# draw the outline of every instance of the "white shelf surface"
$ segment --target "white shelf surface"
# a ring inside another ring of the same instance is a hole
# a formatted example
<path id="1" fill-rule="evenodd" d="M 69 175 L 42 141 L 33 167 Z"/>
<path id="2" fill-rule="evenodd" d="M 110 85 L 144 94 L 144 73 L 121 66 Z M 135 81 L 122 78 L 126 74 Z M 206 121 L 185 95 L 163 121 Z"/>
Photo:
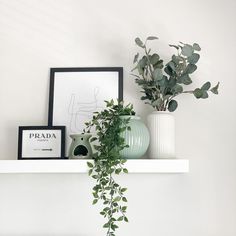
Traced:
<path id="1" fill-rule="evenodd" d="M 0 174 L 4 174 L 37 173 L 87 173 L 88 168 L 87 165 L 87 161 L 93 161 L 91 160 L 0 160 Z M 129 170 L 129 173 L 185 173 L 189 172 L 189 161 L 186 159 L 141 159 L 137 160 L 129 160 L 125 163 L 125 167 Z"/>

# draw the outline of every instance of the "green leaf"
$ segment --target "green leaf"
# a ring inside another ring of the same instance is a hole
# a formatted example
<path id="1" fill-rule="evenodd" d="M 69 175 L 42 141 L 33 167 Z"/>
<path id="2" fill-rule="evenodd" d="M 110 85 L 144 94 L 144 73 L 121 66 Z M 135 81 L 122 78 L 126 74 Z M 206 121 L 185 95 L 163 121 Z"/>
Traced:
<path id="1" fill-rule="evenodd" d="M 127 200 L 125 196 L 124 198 L 123 196 L 122 201 L 127 202 Z"/>
<path id="2" fill-rule="evenodd" d="M 171 77 L 170 78 L 168 81 L 168 87 L 171 88 L 175 86 L 177 81 L 175 78 Z"/>
<path id="3" fill-rule="evenodd" d="M 115 174 L 119 174 L 122 170 L 123 169 L 119 168 L 115 170 Z"/>
<path id="4" fill-rule="evenodd" d="M 137 37 L 135 40 L 135 42 L 139 47 L 144 48 L 144 44 L 143 43 L 140 39 L 140 38 Z"/>
<path id="5" fill-rule="evenodd" d="M 203 90 L 209 90 L 211 86 L 211 83 L 210 82 L 206 82 L 201 88 Z"/>
<path id="6" fill-rule="evenodd" d="M 149 38 L 148 36 L 146 40 L 155 40 L 159 38 L 155 36 L 149 36 Z"/>
<path id="7" fill-rule="evenodd" d="M 164 69 L 164 70 L 168 76 L 169 75 L 172 76 L 172 69 L 168 66 L 167 65 Z"/>
<path id="8" fill-rule="evenodd" d="M 196 53 L 194 53 L 189 57 L 188 58 L 188 62 L 192 64 L 196 64 L 200 58 L 200 55 Z"/>
<path id="9" fill-rule="evenodd" d="M 91 168 L 88 172 L 89 177 L 92 173 L 93 171 Z"/>
<path id="10" fill-rule="evenodd" d="M 207 91 L 204 90 L 202 95 L 201 98 L 204 99 L 208 98 L 208 94 Z"/>
<path id="11" fill-rule="evenodd" d="M 197 51 L 200 51 L 201 49 L 199 45 L 200 44 L 194 43 L 193 45 L 193 49 Z"/>
<path id="12" fill-rule="evenodd" d="M 179 83 L 184 83 L 182 84 L 188 85 L 192 83 L 192 81 L 188 74 L 184 74 L 182 75 L 178 78 L 177 79 L 178 84 Z"/>
<path id="13" fill-rule="evenodd" d="M 212 88 L 211 89 L 210 91 L 215 94 L 218 94 L 219 83 L 218 81 L 217 85 Z"/>
<path id="14" fill-rule="evenodd" d="M 163 102 L 164 101 L 160 98 L 158 98 L 158 99 L 154 101 L 151 103 L 153 107 L 160 107 Z"/>
<path id="15" fill-rule="evenodd" d="M 182 49 L 182 54 L 185 56 L 189 57 L 193 54 L 194 50 L 192 46 L 188 44 L 185 44 Z"/>
<path id="16" fill-rule="evenodd" d="M 138 59 L 139 55 L 139 53 L 137 53 L 134 58 L 133 63 L 136 63 Z"/>
<path id="17" fill-rule="evenodd" d="M 127 222 L 128 222 L 128 218 L 126 217 L 124 217 L 124 221 Z"/>
<path id="18" fill-rule="evenodd" d="M 118 196 L 116 197 L 115 197 L 113 201 L 116 202 L 120 201 L 121 199 L 122 198 Z"/>
<path id="19" fill-rule="evenodd" d="M 194 72 L 197 68 L 198 67 L 194 64 L 188 64 L 188 66 L 186 68 L 186 73 L 190 74 Z"/>
<path id="20" fill-rule="evenodd" d="M 202 97 L 203 96 L 203 92 L 200 88 L 196 88 L 193 92 L 194 96 L 198 99 Z"/>
<path id="21" fill-rule="evenodd" d="M 161 87 L 166 88 L 168 85 L 168 80 L 166 76 L 163 76 L 163 79 L 158 81 L 158 83 Z"/>
<path id="22" fill-rule="evenodd" d="M 124 173 L 128 174 L 128 171 L 125 167 L 123 170 Z"/>
<path id="23" fill-rule="evenodd" d="M 111 229 L 115 231 L 118 227 L 117 225 L 113 224 L 111 227 Z"/>
<path id="24" fill-rule="evenodd" d="M 171 100 L 168 105 L 168 110 L 171 112 L 175 111 L 177 109 L 178 105 L 177 101 L 173 100 Z"/>
<path id="25" fill-rule="evenodd" d="M 183 92 L 183 87 L 181 85 L 177 84 L 172 88 L 175 94 L 176 92 L 178 94 Z"/>
<path id="26" fill-rule="evenodd" d="M 182 59 L 180 56 L 172 55 L 172 60 L 175 64 L 179 64 L 179 63 Z"/>
<path id="27" fill-rule="evenodd" d="M 127 188 L 122 188 L 121 191 L 123 194 L 126 190 L 127 192 Z"/>
<path id="28" fill-rule="evenodd" d="M 173 47 L 178 50 L 179 48 L 179 47 L 175 45 L 169 44 L 170 47 Z"/>
<path id="29" fill-rule="evenodd" d="M 103 228 L 109 228 L 109 223 L 107 223 L 103 225 Z"/>
<path id="30" fill-rule="evenodd" d="M 175 69 L 175 64 L 171 61 L 166 65 L 170 67 L 172 71 L 175 71 L 176 67 Z"/>
<path id="31" fill-rule="evenodd" d="M 121 221 L 125 218 L 122 216 L 121 216 L 117 219 L 117 221 Z"/>
<path id="32" fill-rule="evenodd" d="M 90 168 L 93 168 L 94 167 L 92 163 L 91 162 L 87 162 L 87 166 Z"/>
<path id="33" fill-rule="evenodd" d="M 158 68 L 154 70 L 153 73 L 154 80 L 161 80 L 163 78 L 163 74 L 161 69 Z"/>
<path id="34" fill-rule="evenodd" d="M 148 61 L 146 56 L 143 56 L 141 60 L 139 61 L 138 66 L 141 66 L 139 67 L 144 68 L 147 64 Z"/>
<path id="35" fill-rule="evenodd" d="M 150 57 L 150 61 L 152 65 L 156 64 L 159 60 L 160 58 L 158 54 L 154 54 Z"/>
<path id="36" fill-rule="evenodd" d="M 161 69 L 164 67 L 163 62 L 163 60 L 159 60 L 154 66 L 153 64 L 154 69 L 158 68 Z"/>
<path id="37" fill-rule="evenodd" d="M 98 199 L 94 199 L 92 203 L 94 206 L 98 201 Z"/>

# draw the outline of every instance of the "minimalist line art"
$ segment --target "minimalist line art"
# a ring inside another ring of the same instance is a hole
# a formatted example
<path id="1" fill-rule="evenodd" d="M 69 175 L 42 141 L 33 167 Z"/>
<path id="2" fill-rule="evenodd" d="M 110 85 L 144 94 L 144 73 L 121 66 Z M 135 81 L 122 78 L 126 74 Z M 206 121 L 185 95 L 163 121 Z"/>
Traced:
<path id="1" fill-rule="evenodd" d="M 91 119 L 93 115 L 93 112 L 101 110 L 103 107 L 98 105 L 103 101 L 99 101 L 98 96 L 100 91 L 100 87 L 95 87 L 93 93 L 93 100 L 88 102 L 79 102 L 79 95 L 77 94 L 71 94 L 68 110 L 68 113 L 70 117 L 69 124 L 69 130 L 71 133 L 75 133 L 82 132 L 84 127 L 83 126 L 83 121 L 87 121 Z"/>

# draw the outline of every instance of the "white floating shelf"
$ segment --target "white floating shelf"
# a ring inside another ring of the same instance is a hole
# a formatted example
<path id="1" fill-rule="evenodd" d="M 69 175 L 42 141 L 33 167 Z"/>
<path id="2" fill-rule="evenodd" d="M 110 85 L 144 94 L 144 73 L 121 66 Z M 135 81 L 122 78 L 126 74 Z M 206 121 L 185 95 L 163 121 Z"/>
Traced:
<path id="1" fill-rule="evenodd" d="M 86 162 L 92 160 L 0 160 L 0 174 L 35 173 L 87 173 L 88 168 Z M 125 163 L 125 167 L 129 170 L 129 173 L 185 173 L 189 172 L 189 161 L 185 159 L 141 159 L 137 160 L 129 160 Z"/>

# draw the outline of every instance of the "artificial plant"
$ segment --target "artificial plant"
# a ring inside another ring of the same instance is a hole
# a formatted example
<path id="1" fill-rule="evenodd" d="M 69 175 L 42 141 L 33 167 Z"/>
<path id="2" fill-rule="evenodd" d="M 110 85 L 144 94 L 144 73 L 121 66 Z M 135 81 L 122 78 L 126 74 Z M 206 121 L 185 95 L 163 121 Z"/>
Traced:
<path id="1" fill-rule="evenodd" d="M 216 86 L 212 87 L 210 82 L 204 83 L 202 87 L 191 90 L 186 90 L 186 87 L 192 83 L 192 80 L 190 76 L 197 68 L 197 63 L 200 57 L 199 52 L 201 49 L 197 42 L 192 45 L 180 42 L 179 45 L 169 45 L 177 50 L 176 54 L 172 55 L 171 59 L 166 65 L 157 53 L 152 53 L 150 48 L 148 48 L 147 41 L 159 39 L 154 36 L 148 36 L 144 43 L 140 38 L 136 38 L 135 43 L 143 50 L 143 54 L 140 58 L 139 52 L 135 55 L 134 60 L 135 67 L 132 71 L 138 71 L 138 74 L 133 74 L 136 78 L 135 80 L 138 85 L 141 86 L 143 95 L 140 100 L 148 100 L 144 103 L 151 105 L 156 111 L 164 111 L 168 110 L 171 112 L 175 111 L 178 105 L 177 101 L 174 98 L 179 95 L 185 93 L 193 94 L 197 99 L 202 98 L 203 99 L 208 98 L 208 91 L 218 95 L 219 82 Z"/>
<path id="2" fill-rule="evenodd" d="M 100 213 L 106 220 L 106 223 L 102 226 L 107 229 L 106 236 L 115 236 L 115 231 L 118 227 L 117 223 L 123 221 L 128 222 L 126 215 L 127 206 L 126 205 L 127 199 L 124 195 L 124 193 L 127 189 L 119 185 L 113 177 L 122 173 L 128 173 L 128 170 L 123 166 L 126 160 L 121 158 L 120 151 L 127 147 L 124 138 L 121 137 L 121 133 L 127 129 L 130 130 L 129 124 L 129 118 L 125 119 L 121 119 L 121 115 L 134 115 L 133 106 L 130 104 L 124 106 L 122 102 L 115 103 L 112 99 L 111 101 L 106 101 L 106 108 L 100 112 L 95 112 L 91 121 L 86 123 L 86 127 L 85 132 L 90 133 L 95 127 L 96 135 L 91 139 L 91 143 L 95 141 L 96 145 L 94 145 L 96 152 L 93 156 L 94 162 L 88 162 L 87 164 L 89 168 L 89 175 L 96 180 L 96 184 L 93 188 L 93 198 L 94 196 L 93 205 L 100 201 L 103 203 L 104 207 Z"/>

